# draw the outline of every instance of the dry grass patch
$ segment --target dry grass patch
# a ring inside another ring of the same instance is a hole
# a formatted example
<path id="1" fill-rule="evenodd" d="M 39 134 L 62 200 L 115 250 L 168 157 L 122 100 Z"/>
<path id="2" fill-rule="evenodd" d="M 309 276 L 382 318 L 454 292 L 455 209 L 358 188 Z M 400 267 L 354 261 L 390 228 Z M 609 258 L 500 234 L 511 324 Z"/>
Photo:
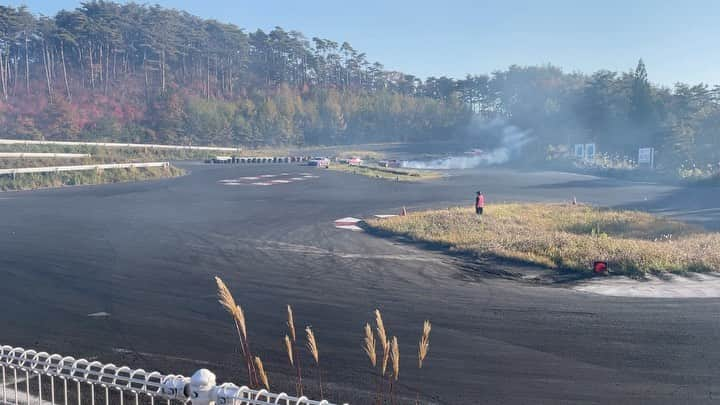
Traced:
<path id="1" fill-rule="evenodd" d="M 379 167 L 363 166 L 352 166 L 345 164 L 330 164 L 329 169 L 379 179 L 395 181 L 420 181 L 437 179 L 443 176 L 442 173 L 431 171 L 396 169 L 391 169 Z"/>
<path id="2" fill-rule="evenodd" d="M 55 173 L 37 173 L 17 174 L 14 179 L 11 175 L 0 175 L 0 191 L 7 191 L 28 190 L 44 188 L 53 188 L 67 186 L 101 184 L 142 181 L 182 176 L 186 171 L 171 165 L 166 167 L 129 168 L 59 172 Z"/>
<path id="3" fill-rule="evenodd" d="M 373 160 L 375 161 L 385 159 L 386 155 L 385 153 L 380 151 L 364 150 L 358 149 L 354 150 L 342 150 L 337 153 L 337 157 L 340 159 L 349 159 L 355 157 L 365 160 Z"/>
<path id="4" fill-rule="evenodd" d="M 471 208 L 455 208 L 414 213 L 404 217 L 368 221 L 370 226 L 378 230 L 409 237 L 414 240 L 444 245 L 454 251 L 521 261 L 553 268 L 591 273 L 592 263 L 597 260 L 607 261 L 613 273 L 636 275 L 651 272 L 699 272 L 720 271 L 720 234 L 707 232 L 694 226 L 641 212 L 600 209 L 582 205 L 548 204 L 498 204 L 486 207 L 484 216 L 478 217 Z"/>

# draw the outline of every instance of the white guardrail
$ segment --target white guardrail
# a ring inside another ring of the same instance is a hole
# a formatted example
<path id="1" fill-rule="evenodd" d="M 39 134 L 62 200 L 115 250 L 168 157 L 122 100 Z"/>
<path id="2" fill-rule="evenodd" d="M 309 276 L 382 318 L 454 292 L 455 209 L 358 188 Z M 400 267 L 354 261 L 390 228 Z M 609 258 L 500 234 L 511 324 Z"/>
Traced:
<path id="1" fill-rule="evenodd" d="M 76 171 L 97 170 L 110 169 L 133 168 L 162 167 L 168 167 L 170 162 L 147 162 L 145 163 L 132 163 L 110 164 L 79 165 L 65 166 L 41 167 L 14 168 L 6 169 L 0 169 L 0 175 L 10 175 L 32 173 L 44 173 L 59 172 Z"/>
<path id="2" fill-rule="evenodd" d="M 13 158 L 17 159 L 36 158 L 87 158 L 92 156 L 90 154 L 78 153 L 46 153 L 24 152 L 0 152 L 0 158 Z"/>
<path id="3" fill-rule="evenodd" d="M 239 152 L 242 148 L 224 147 L 198 146 L 180 145 L 145 144 L 131 143 L 111 143 L 64 141 L 23 140 L 13 139 L 0 139 L 0 145 L 48 145 L 81 146 L 92 146 L 111 147 L 134 148 L 163 149 L 190 150 L 213 151 L 226 151 Z"/>
<path id="4" fill-rule="evenodd" d="M 283 393 L 276 394 L 264 390 L 256 390 L 230 383 L 217 385 L 215 375 L 207 369 L 198 370 L 191 377 L 134 369 L 56 354 L 8 346 L 0 346 L 0 364 L 2 383 L 0 390 L 0 405 L 39 404 L 106 404 L 146 404 L 164 403 L 168 405 L 179 404 L 206 405 L 265 405 L 269 404 L 296 405 L 334 405 L 326 401 L 314 401 L 304 397 L 296 398 Z"/>

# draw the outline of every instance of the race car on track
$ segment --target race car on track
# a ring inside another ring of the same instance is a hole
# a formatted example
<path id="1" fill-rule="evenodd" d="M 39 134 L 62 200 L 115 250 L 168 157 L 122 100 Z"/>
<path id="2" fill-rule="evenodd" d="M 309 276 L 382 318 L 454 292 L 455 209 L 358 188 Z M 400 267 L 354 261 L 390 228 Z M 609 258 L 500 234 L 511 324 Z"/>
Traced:
<path id="1" fill-rule="evenodd" d="M 308 161 L 308 165 L 317 167 L 322 168 L 328 168 L 330 164 L 330 160 L 328 158 L 322 157 L 314 157 Z"/>
<path id="2" fill-rule="evenodd" d="M 402 163 L 398 160 L 394 159 L 390 160 L 384 160 L 379 162 L 380 167 L 391 168 L 400 168 Z"/>
<path id="3" fill-rule="evenodd" d="M 363 164 L 363 160 L 361 158 L 357 157 L 353 157 L 347 160 L 347 164 L 351 166 L 358 166 Z"/>

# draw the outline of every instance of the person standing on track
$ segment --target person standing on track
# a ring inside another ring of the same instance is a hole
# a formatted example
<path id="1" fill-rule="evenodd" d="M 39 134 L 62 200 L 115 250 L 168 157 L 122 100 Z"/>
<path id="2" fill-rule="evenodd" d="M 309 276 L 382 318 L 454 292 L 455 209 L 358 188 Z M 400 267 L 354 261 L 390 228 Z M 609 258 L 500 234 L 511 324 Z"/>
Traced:
<path id="1" fill-rule="evenodd" d="M 479 191 L 478 190 L 477 195 L 475 201 L 475 206 L 476 214 L 478 215 L 482 215 L 483 213 L 484 206 L 485 202 L 484 199 L 484 195 Z"/>

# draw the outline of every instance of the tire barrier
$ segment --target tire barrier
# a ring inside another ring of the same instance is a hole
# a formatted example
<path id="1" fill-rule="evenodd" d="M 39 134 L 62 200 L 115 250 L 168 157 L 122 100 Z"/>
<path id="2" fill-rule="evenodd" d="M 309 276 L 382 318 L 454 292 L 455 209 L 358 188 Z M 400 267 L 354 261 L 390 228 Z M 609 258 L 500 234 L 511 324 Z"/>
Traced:
<path id="1" fill-rule="evenodd" d="M 299 163 L 306 162 L 311 158 L 304 156 L 284 156 L 262 157 L 248 157 L 226 156 L 218 156 L 211 159 L 206 160 L 205 163 L 214 164 L 243 164 L 274 163 L 278 164 Z"/>

